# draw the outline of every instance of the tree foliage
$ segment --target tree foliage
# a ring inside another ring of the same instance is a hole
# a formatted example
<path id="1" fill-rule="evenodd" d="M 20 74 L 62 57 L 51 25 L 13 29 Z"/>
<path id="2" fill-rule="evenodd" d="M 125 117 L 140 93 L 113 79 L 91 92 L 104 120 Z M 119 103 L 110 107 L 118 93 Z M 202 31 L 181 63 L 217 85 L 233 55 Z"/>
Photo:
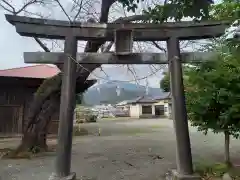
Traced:
<path id="1" fill-rule="evenodd" d="M 211 130 L 215 133 L 224 133 L 225 137 L 225 161 L 227 164 L 231 164 L 230 159 L 230 152 L 229 148 L 230 140 L 230 136 L 238 138 L 240 134 L 240 73 L 240 60 L 239 55 L 236 56 L 232 53 L 225 53 L 217 56 L 210 61 L 202 63 L 198 66 L 188 69 L 185 73 L 188 78 L 185 78 L 186 98 L 187 110 L 189 119 L 193 126 L 197 126 L 199 131 L 203 131 L 206 135 L 209 130 Z"/>
<path id="2" fill-rule="evenodd" d="M 152 8 L 150 6 L 147 10 L 143 11 L 148 15 L 150 16 L 154 23 L 155 22 L 162 22 L 167 20 L 170 19 L 177 21 L 179 21 L 183 19 L 181 18 L 188 17 L 201 20 L 202 19 L 208 19 L 209 17 L 209 12 L 210 4 L 213 2 L 209 0 L 200 0 L 202 1 L 194 0 L 187 0 L 189 1 L 181 0 L 171 0 L 167 1 L 167 0 L 163 4 L 159 4 Z"/>
<path id="3" fill-rule="evenodd" d="M 240 96 L 240 58 L 232 56 L 228 54 L 229 55 L 219 55 L 215 59 L 205 63 L 202 63 L 198 66 L 193 68 L 185 72 L 189 79 L 185 79 L 187 106 L 189 118 L 194 126 L 198 126 L 199 130 L 203 131 L 207 134 L 208 129 L 212 129 L 215 133 L 227 131 L 233 136 L 238 137 L 240 128 L 240 104 L 239 100 Z"/>
<path id="4" fill-rule="evenodd" d="M 206 15 L 208 14 L 201 14 L 194 12 L 192 13 L 195 13 L 194 17 L 199 17 L 208 18 L 216 20 L 226 20 L 233 21 L 237 19 L 240 19 L 240 5 L 239 0 L 224 0 L 220 3 L 216 4 L 209 5 L 211 4 L 207 4 L 209 9 L 209 16 Z M 232 41 L 226 42 L 225 40 L 224 45 L 219 44 L 218 42 L 210 45 L 204 46 L 205 50 L 208 49 L 206 50 L 212 51 L 217 48 L 219 50 L 225 53 L 232 53 L 236 55 L 240 52 L 240 46 L 238 42 L 234 42 Z M 161 88 L 165 91 L 170 91 L 170 78 L 169 73 L 164 73 L 164 77 L 161 79 L 160 84 Z M 154 20 L 159 21 L 161 20 L 157 17 L 163 17 L 162 22 L 163 21 L 165 20 L 165 16 L 162 16 L 162 14 L 163 10 L 149 9 L 150 10 L 146 13 Z M 176 9 L 182 10 L 183 5 L 184 6 L 189 7 L 191 1 L 188 2 L 189 4 L 179 3 L 182 1 L 181 0 L 177 1 L 171 1 L 171 3 L 178 2 L 178 5 Z M 188 13 L 186 11 L 184 14 L 183 12 L 181 17 L 186 17 Z M 163 5 L 157 5 L 156 8 L 164 8 Z M 202 7 L 207 8 L 206 4 L 205 5 L 203 4 L 203 5 L 198 7 L 198 8 Z M 180 20 L 175 18 L 177 18 L 178 17 L 174 15 L 175 19 L 176 20 Z M 190 8 L 189 13 L 192 12 Z M 186 67 L 184 67 L 184 72 L 186 69 Z M 201 3 L 206 3 L 206 2 L 207 1 L 203 2 Z M 171 16 L 166 16 L 166 17 L 170 17 Z M 168 12 L 166 9 L 166 13 Z M 199 16 L 196 15 L 199 14 Z"/>
<path id="5" fill-rule="evenodd" d="M 155 22 L 162 22 L 171 19 L 178 21 L 179 21 L 184 17 L 189 17 L 199 19 L 205 19 L 209 17 L 209 11 L 210 5 L 214 2 L 211 0 L 200 0 L 202 1 L 196 0 L 187 0 L 189 1 L 183 0 L 165 0 L 163 4 L 161 3 L 156 4 L 152 7 L 148 7 L 148 8 L 144 10 L 144 13 L 148 15 L 150 19 L 154 21 Z M 135 12 L 137 8 L 140 1 L 145 1 L 143 0 L 117 0 L 122 3 L 124 7 L 127 7 L 127 10 Z"/>
<path id="6" fill-rule="evenodd" d="M 221 3 L 212 5 L 210 8 L 211 19 L 220 20 L 228 20 L 233 21 L 240 18 L 240 4 L 239 0 L 223 0 Z"/>
<path id="7" fill-rule="evenodd" d="M 164 75 L 165 76 L 161 79 L 160 84 L 160 88 L 165 92 L 170 92 L 170 77 L 168 72 L 165 72 Z"/>

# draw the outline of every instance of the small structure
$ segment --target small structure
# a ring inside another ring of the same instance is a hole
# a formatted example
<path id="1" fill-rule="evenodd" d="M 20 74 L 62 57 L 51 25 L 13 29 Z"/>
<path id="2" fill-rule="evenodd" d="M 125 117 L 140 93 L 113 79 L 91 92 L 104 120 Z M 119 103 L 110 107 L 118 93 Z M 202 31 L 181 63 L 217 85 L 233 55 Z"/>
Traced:
<path id="1" fill-rule="evenodd" d="M 171 98 L 169 93 L 167 93 L 162 96 L 156 97 L 146 96 L 142 96 L 130 101 L 126 101 L 125 107 L 128 107 L 129 109 L 129 113 L 130 117 L 139 118 L 145 118 L 164 117 L 171 117 Z"/>
<path id="2" fill-rule="evenodd" d="M 15 135 L 22 134 L 26 120 L 25 122 L 27 112 L 29 108 L 33 95 L 44 80 L 45 79 L 53 76 L 57 74 L 59 70 L 56 66 L 42 65 L 36 65 L 34 66 L 30 66 L 10 69 L 0 70 L 0 114 L 0 135 L 2 136 Z M 58 121 L 53 121 L 48 132 L 53 133 L 57 133 L 57 127 Z M 58 112 L 53 118 L 56 120 L 58 120 Z"/>

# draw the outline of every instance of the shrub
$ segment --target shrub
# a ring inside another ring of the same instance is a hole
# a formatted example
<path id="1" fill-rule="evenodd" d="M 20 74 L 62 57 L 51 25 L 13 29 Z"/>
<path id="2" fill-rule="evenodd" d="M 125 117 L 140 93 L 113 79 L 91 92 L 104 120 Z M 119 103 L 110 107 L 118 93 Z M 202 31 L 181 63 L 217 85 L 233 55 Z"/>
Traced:
<path id="1" fill-rule="evenodd" d="M 92 114 L 89 114 L 85 115 L 85 121 L 88 122 L 96 122 L 97 120 L 97 116 Z"/>
<path id="2" fill-rule="evenodd" d="M 77 124 L 82 123 L 87 123 L 96 122 L 97 120 L 97 115 L 93 114 L 94 113 L 90 110 L 83 107 L 79 108 L 76 108 L 75 112 L 76 114 L 76 122 Z"/>

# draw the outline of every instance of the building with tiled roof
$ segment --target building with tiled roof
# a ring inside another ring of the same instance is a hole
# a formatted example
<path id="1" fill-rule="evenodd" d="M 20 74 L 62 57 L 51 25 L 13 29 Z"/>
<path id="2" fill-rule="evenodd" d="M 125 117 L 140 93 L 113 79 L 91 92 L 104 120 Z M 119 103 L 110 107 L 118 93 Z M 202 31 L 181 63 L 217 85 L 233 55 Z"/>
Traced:
<path id="1" fill-rule="evenodd" d="M 43 79 L 51 77 L 55 75 L 60 71 L 56 66 L 52 65 L 36 65 L 32 66 L 28 66 L 15 68 L 0 70 L 0 77 L 13 77 L 30 78 L 38 78 Z"/>
<path id="2" fill-rule="evenodd" d="M 30 66 L 15 68 L 0 70 L 0 136 L 6 135 L 21 134 L 23 130 L 26 123 L 26 115 L 31 103 L 33 96 L 37 89 L 42 83 L 46 78 L 49 78 L 57 74 L 60 70 L 56 66 L 50 65 L 33 65 L 35 66 Z M 50 133 L 57 133 L 57 121 L 52 121 L 52 125 L 50 127 Z M 57 116 L 52 118 L 58 119 Z"/>
<path id="3" fill-rule="evenodd" d="M 166 117 L 171 118 L 172 108 L 171 100 L 171 96 L 169 92 L 165 92 L 167 93 L 164 93 L 160 96 L 154 96 L 156 97 L 146 95 L 130 100 L 123 101 L 117 104 L 117 107 L 119 107 L 125 110 L 126 109 L 128 109 L 130 117 L 137 118 L 144 118 L 149 117 L 153 118 L 160 117 Z"/>

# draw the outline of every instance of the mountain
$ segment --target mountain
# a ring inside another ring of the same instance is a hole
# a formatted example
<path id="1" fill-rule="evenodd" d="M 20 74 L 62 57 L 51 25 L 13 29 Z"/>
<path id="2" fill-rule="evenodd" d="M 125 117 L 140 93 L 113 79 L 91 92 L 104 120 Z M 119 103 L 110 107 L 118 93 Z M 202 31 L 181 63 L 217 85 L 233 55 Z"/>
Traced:
<path id="1" fill-rule="evenodd" d="M 122 101 L 127 100 L 129 100 L 137 98 L 137 97 L 145 95 L 146 91 L 146 90 L 145 86 L 135 84 L 126 82 L 112 81 L 108 81 L 110 82 L 103 83 L 90 88 L 84 93 L 82 102 L 86 105 L 90 105 L 109 104 L 115 104 Z M 160 88 L 155 88 L 149 87 L 149 92 L 148 94 L 152 96 L 161 96 L 163 93 Z M 119 97 L 117 94 L 116 89 L 117 89 L 121 90 L 120 91 Z"/>

